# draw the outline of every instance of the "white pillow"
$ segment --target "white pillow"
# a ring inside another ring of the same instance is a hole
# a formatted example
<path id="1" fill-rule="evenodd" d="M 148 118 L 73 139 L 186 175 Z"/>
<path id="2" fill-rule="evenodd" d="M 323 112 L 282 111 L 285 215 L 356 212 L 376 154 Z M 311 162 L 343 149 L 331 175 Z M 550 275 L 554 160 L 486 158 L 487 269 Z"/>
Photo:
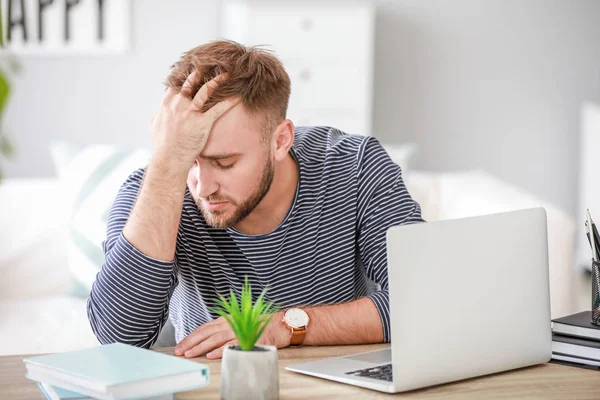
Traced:
<path id="1" fill-rule="evenodd" d="M 408 175 L 412 167 L 413 161 L 418 149 L 418 145 L 415 143 L 408 143 L 399 145 L 382 143 L 384 148 L 390 156 L 393 161 L 401 167 L 404 176 Z"/>
<path id="2" fill-rule="evenodd" d="M 440 193 L 439 173 L 419 170 L 411 170 L 409 174 L 403 178 L 408 191 L 412 198 L 420 205 L 422 218 L 426 221 L 435 221 L 440 219 L 440 214 L 442 211 Z"/>
<path id="3" fill-rule="evenodd" d="M 105 238 L 109 211 L 121 186 L 132 172 L 147 165 L 150 157 L 150 150 L 141 148 L 122 148 L 112 145 L 93 145 L 81 148 L 64 142 L 50 144 L 50 151 L 57 170 L 69 217 L 67 257 L 69 269 L 81 287 L 79 295 L 87 295 L 104 261 L 102 243 Z"/>
<path id="4" fill-rule="evenodd" d="M 66 215 L 57 179 L 52 178 L 7 178 L 0 185 L 0 266 L 0 300 L 18 299 L 67 294 L 71 289 L 72 280 L 67 265 L 67 226 Z"/>
<path id="5" fill-rule="evenodd" d="M 43 299 L 12 300 L 0 301 L 0 339 L 0 355 L 32 354 L 62 352 L 98 346 L 99 344 L 92 330 L 87 317 L 86 303 L 85 299 L 66 296 L 50 296 Z"/>

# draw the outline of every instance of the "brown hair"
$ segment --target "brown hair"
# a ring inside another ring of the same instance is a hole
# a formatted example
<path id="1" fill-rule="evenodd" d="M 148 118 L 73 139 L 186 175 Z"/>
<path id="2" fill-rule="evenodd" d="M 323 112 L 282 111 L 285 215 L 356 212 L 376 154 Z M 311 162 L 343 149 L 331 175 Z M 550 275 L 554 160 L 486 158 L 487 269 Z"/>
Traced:
<path id="1" fill-rule="evenodd" d="M 246 110 L 253 114 L 261 113 L 266 117 L 263 122 L 265 131 L 270 133 L 281 120 L 285 119 L 290 93 L 290 79 L 281 62 L 268 50 L 257 47 L 248 47 L 232 41 L 220 40 L 198 46 L 184 53 L 179 61 L 173 65 L 165 84 L 179 92 L 188 77 L 193 71 L 197 71 L 197 77 L 196 82 L 192 82 L 191 90 L 183 94 L 192 99 L 203 85 L 218 75 L 224 73 L 228 74 L 227 78 L 220 82 L 202 108 L 203 113 L 219 102 L 231 97 L 239 97 Z"/>

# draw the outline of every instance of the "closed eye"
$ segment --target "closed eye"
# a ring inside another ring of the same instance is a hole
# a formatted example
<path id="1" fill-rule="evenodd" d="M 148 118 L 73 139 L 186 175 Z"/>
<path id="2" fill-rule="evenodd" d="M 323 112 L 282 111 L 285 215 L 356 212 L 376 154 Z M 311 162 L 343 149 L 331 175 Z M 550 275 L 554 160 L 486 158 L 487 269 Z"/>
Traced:
<path id="1" fill-rule="evenodd" d="M 225 165 L 217 161 L 215 161 L 215 165 L 218 166 L 216 167 L 222 170 L 227 170 L 233 168 L 233 167 L 235 164 L 235 162 L 230 163 Z"/>

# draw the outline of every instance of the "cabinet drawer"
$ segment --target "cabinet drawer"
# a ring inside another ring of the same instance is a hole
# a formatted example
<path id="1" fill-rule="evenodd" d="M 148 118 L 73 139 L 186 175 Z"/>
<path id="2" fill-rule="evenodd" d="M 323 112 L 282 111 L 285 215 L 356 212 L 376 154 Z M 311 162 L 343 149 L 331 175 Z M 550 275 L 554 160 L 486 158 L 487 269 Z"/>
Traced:
<path id="1" fill-rule="evenodd" d="M 360 109 L 371 106 L 371 89 L 370 75 L 367 71 L 365 62 L 353 67 L 345 65 L 322 65 L 308 64 L 304 65 L 294 64 L 285 66 L 291 81 L 291 90 L 290 105 L 300 108 L 332 108 L 339 109 L 356 108 Z"/>
<path id="2" fill-rule="evenodd" d="M 272 2 L 256 2 L 249 11 L 251 15 L 247 32 L 249 44 L 262 44 L 267 45 L 283 58 L 291 58 L 316 57 L 322 59 L 335 59 L 370 58 L 373 44 L 373 11 L 370 5 L 346 5 L 340 1 L 337 6 L 329 4 L 308 3 L 304 5 L 300 3 L 291 4 L 281 1 L 276 3 Z"/>

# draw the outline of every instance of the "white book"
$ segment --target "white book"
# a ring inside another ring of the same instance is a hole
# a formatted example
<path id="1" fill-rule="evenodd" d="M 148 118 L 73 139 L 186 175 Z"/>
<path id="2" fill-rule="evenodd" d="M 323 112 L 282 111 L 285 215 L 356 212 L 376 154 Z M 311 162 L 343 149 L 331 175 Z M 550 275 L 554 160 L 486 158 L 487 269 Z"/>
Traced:
<path id="1" fill-rule="evenodd" d="M 592 360 L 600 361 L 600 342 L 573 337 L 554 334 L 552 336 L 552 352 L 568 356 L 572 356 L 591 359 Z"/>
<path id="2" fill-rule="evenodd" d="M 573 363 L 582 364 L 598 367 L 600 367 L 600 361 L 591 360 L 589 359 L 563 355 L 559 354 L 552 354 L 552 359 L 563 361 L 565 361 Z"/>
<path id="3" fill-rule="evenodd" d="M 600 341 L 600 327 L 591 323 L 591 311 L 584 311 L 575 314 L 552 320 L 552 329 L 553 333 L 564 335 L 581 337 L 582 338 Z"/>
<path id="4" fill-rule="evenodd" d="M 196 389 L 209 384 L 209 371 L 206 365 L 189 360 L 123 344 L 111 344 L 93 348 L 57 354 L 33 357 L 25 359 L 28 378 L 38 382 L 102 400 L 143 399 Z"/>

